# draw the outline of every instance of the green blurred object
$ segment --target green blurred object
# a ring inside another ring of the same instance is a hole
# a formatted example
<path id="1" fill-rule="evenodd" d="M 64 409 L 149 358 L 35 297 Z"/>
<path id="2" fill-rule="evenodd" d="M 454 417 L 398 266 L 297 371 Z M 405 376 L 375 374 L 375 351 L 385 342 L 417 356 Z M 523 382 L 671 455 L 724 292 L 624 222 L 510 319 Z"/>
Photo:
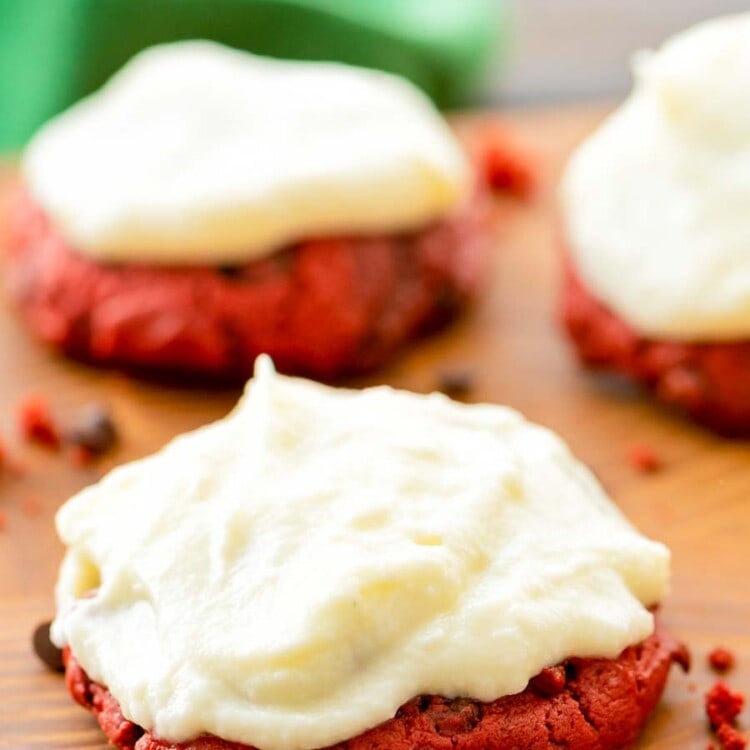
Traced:
<path id="1" fill-rule="evenodd" d="M 268 55 L 287 58 L 334 60 L 391 71 L 409 77 L 444 108 L 464 104 L 487 60 L 506 47 L 510 23 L 507 0 L 0 0 L 0 151 L 18 150 L 43 122 L 98 87 L 138 51 L 150 45 L 183 39 L 205 38 Z"/>

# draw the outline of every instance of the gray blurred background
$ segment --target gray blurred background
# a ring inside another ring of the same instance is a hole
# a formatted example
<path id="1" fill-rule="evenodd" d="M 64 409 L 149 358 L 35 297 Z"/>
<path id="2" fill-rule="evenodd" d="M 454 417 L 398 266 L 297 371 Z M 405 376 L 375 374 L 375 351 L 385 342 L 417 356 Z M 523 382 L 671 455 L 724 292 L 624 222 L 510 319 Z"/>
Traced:
<path id="1" fill-rule="evenodd" d="M 516 0 L 518 29 L 514 53 L 504 75 L 489 77 L 486 98 L 494 103 L 534 104 L 597 98 L 613 98 L 622 96 L 630 86 L 629 57 L 633 50 L 645 46 L 655 46 L 668 35 L 701 20 L 722 14 L 750 10 L 750 1 L 744 0 Z"/>

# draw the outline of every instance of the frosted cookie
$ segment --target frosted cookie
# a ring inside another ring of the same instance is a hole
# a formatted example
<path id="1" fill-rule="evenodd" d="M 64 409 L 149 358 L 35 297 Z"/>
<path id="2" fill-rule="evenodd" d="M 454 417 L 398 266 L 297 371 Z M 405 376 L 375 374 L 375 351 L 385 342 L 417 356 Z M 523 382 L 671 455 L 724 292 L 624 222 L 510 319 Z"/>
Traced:
<path id="1" fill-rule="evenodd" d="M 149 49 L 134 58 L 99 91 L 48 123 L 32 140 L 22 158 L 23 189 L 11 208 L 8 277 L 11 294 L 38 338 L 72 355 L 102 363 L 246 379 L 259 352 L 271 353 L 282 370 L 326 378 L 376 367 L 414 337 L 450 319 L 474 294 L 482 278 L 488 238 L 485 190 L 451 131 L 427 98 L 409 83 L 389 74 L 329 63 L 305 63 L 264 59 L 208 42 L 182 42 Z"/>
<path id="2" fill-rule="evenodd" d="M 331 746 L 353 748 L 554 748 L 560 745 L 607 750 L 630 747 L 659 699 L 673 661 L 687 666 L 687 651 L 655 623 L 653 611 L 667 593 L 669 551 L 635 531 L 558 437 L 503 406 L 460 404 L 438 394 L 423 396 L 382 387 L 360 391 L 340 390 L 277 375 L 265 357 L 237 408 L 224 420 L 176 439 L 156 455 L 118 469 L 62 506 L 56 522 L 67 549 L 56 589 L 58 609 L 51 636 L 66 653 L 68 685 L 75 698 L 95 713 L 111 742 L 122 748 L 310 750 Z"/>
<path id="3" fill-rule="evenodd" d="M 644 384 L 660 399 L 719 431 L 738 434 L 750 433 L 750 117 L 750 13 L 705 22 L 667 41 L 658 52 L 639 54 L 635 59 L 636 84 L 628 100 L 573 154 L 563 179 L 562 196 L 567 265 L 562 317 L 584 364 L 617 370 Z"/>

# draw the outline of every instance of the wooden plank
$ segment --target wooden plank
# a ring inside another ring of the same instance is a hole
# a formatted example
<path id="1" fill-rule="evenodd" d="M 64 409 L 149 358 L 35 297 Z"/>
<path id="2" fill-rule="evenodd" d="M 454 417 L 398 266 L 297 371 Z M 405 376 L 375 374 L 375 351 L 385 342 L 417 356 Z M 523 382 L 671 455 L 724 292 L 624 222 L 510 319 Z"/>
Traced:
<path id="1" fill-rule="evenodd" d="M 730 681 L 750 694 L 750 589 L 747 580 L 750 557 L 750 445 L 719 439 L 656 407 L 637 392 L 580 372 L 554 320 L 558 273 L 558 251 L 553 189 L 563 160 L 570 149 L 602 116 L 602 111 L 575 109 L 505 115 L 539 154 L 545 187 L 532 205 L 505 205 L 498 208 L 497 250 L 492 278 L 482 302 L 456 327 L 421 344 L 399 362 L 367 380 L 423 391 L 434 389 L 440 368 L 453 364 L 473 369 L 477 382 L 471 399 L 509 404 L 565 435 L 579 456 L 590 464 L 624 510 L 645 532 L 670 544 L 674 555 L 674 590 L 664 607 L 665 622 L 692 646 L 697 665 L 688 678 L 675 672 L 663 702 L 640 746 L 670 750 L 705 747 L 709 739 L 702 710 L 702 695 L 714 678 L 705 664 L 706 652 L 721 642 L 738 652 L 740 662 Z M 92 400 L 109 403 L 123 434 L 122 444 L 111 460 L 119 462 L 151 452 L 175 434 L 224 415 L 238 396 L 238 390 L 208 392 L 134 381 L 120 374 L 90 369 L 58 358 L 30 341 L 11 310 L 0 308 L 0 431 L 29 469 L 24 477 L 0 477 L 0 509 L 8 519 L 0 543 L 0 747 L 22 749 L 105 748 L 93 720 L 67 697 L 61 677 L 46 672 L 33 656 L 29 643 L 34 625 L 52 614 L 51 590 L 61 551 L 52 527 L 53 512 L 67 496 L 96 476 L 74 468 L 62 456 L 22 447 L 13 436 L 12 412 L 17 398 L 31 390 L 44 392 L 64 417 Z M 633 441 L 648 443 L 664 458 L 665 468 L 654 475 L 640 475 L 626 462 L 626 450 Z M 471 128 L 476 118 L 466 118 L 459 129 Z"/>

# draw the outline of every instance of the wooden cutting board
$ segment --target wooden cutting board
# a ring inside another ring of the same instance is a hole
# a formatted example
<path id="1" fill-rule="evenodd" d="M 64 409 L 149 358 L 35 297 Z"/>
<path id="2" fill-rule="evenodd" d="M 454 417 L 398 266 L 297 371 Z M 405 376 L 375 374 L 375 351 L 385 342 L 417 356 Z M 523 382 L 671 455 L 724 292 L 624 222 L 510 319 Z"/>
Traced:
<path id="1" fill-rule="evenodd" d="M 424 392 L 435 388 L 441 368 L 469 368 L 476 381 L 469 400 L 508 403 L 563 434 L 580 457 L 590 464 L 619 505 L 643 531 L 673 548 L 673 593 L 663 607 L 666 624 L 692 647 L 695 666 L 687 678 L 675 670 L 663 702 L 642 740 L 642 748 L 704 749 L 709 741 L 701 697 L 715 678 L 706 667 L 706 654 L 714 645 L 725 644 L 737 652 L 740 662 L 728 680 L 750 694 L 750 444 L 721 440 L 656 407 L 635 390 L 579 371 L 556 325 L 554 313 L 558 274 L 554 186 L 566 154 L 602 118 L 603 110 L 577 109 L 505 114 L 501 119 L 512 124 L 539 156 L 544 186 L 534 203 L 499 205 L 496 263 L 483 301 L 453 329 L 420 344 L 393 366 L 368 379 Z M 0 535 L 0 747 L 16 749 L 105 748 L 94 720 L 69 700 L 60 676 L 47 672 L 30 650 L 33 626 L 53 613 L 51 592 L 61 551 L 53 530 L 53 512 L 70 494 L 96 478 L 96 471 L 78 469 L 64 456 L 22 446 L 14 434 L 13 409 L 18 398 L 30 392 L 45 393 L 62 419 L 71 419 L 78 409 L 94 401 L 109 404 L 122 434 L 121 446 L 100 468 L 150 453 L 174 435 L 224 415 L 238 397 L 238 390 L 209 391 L 137 382 L 121 374 L 91 369 L 56 357 L 32 342 L 7 306 L 0 308 L 0 430 L 12 454 L 27 467 L 24 476 L 0 476 L 0 511 L 7 521 Z M 632 443 L 648 444 L 663 458 L 663 470 L 648 476 L 637 472 L 626 459 Z M 459 127 L 471 127 L 474 118 L 467 118 Z"/>

